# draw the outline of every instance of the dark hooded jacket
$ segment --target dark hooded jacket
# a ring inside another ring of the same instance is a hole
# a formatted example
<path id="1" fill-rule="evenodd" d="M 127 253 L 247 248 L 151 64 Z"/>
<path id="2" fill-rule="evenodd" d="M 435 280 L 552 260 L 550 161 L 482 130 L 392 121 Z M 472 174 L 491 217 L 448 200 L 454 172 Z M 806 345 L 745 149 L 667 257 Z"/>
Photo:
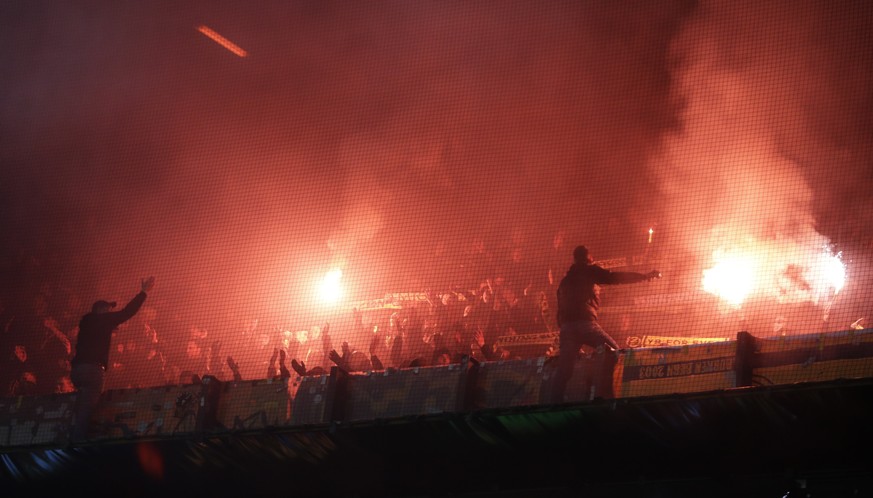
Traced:
<path id="1" fill-rule="evenodd" d="M 108 360 L 112 334 L 117 327 L 134 316 L 138 311 L 146 299 L 146 292 L 140 292 L 121 310 L 116 312 L 96 313 L 88 313 L 80 320 L 78 337 L 76 347 L 76 354 L 71 364 L 97 364 L 108 368 Z"/>
<path id="2" fill-rule="evenodd" d="M 570 268 L 561 282 L 557 291 L 557 301 L 558 305 L 557 316 L 558 324 L 574 321 L 597 321 L 600 307 L 600 285 L 635 283 L 647 280 L 648 276 L 632 272 L 613 272 L 596 265 L 584 265 L 574 264 Z"/>

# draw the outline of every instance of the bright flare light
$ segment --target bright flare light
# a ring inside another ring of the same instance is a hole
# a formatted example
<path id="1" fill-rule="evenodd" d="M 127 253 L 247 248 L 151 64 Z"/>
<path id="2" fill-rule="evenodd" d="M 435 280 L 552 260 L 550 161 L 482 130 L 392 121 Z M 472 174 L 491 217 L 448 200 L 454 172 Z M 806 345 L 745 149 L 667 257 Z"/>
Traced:
<path id="1" fill-rule="evenodd" d="M 742 303 L 754 289 L 755 284 L 756 264 L 752 258 L 743 256 L 733 255 L 719 259 L 714 267 L 704 271 L 703 282 L 704 290 L 719 297 L 734 306 L 739 307 Z"/>
<path id="2" fill-rule="evenodd" d="M 814 290 L 817 292 L 816 298 L 826 297 L 829 295 L 835 296 L 844 287 L 846 278 L 846 269 L 841 259 L 842 254 L 831 255 L 828 251 L 824 251 L 814 261 L 808 277 Z"/>
<path id="3" fill-rule="evenodd" d="M 703 289 L 737 308 L 752 295 L 773 298 L 784 304 L 792 303 L 811 302 L 815 305 L 832 303 L 835 297 L 845 285 L 846 269 L 839 254 L 834 255 L 828 250 L 806 250 L 798 246 L 787 246 L 765 242 L 732 254 L 718 250 L 713 256 L 716 265 L 703 272 Z"/>
<path id="4" fill-rule="evenodd" d="M 335 303 L 341 299 L 343 295 L 343 290 L 341 282 L 342 272 L 340 269 L 333 269 L 327 273 L 321 282 L 319 288 L 319 296 L 322 301 L 330 304 Z"/>
<path id="5" fill-rule="evenodd" d="M 846 278 L 846 269 L 841 259 L 841 254 L 832 254 L 828 247 L 824 249 L 809 253 L 804 257 L 795 257 L 790 265 L 780 264 L 774 264 L 774 268 L 782 268 L 781 272 L 777 277 L 779 293 L 777 298 L 783 303 L 789 303 L 810 302 L 817 305 L 830 306 L 837 295 L 844 286 Z M 768 288 L 761 291 L 766 292 Z"/>

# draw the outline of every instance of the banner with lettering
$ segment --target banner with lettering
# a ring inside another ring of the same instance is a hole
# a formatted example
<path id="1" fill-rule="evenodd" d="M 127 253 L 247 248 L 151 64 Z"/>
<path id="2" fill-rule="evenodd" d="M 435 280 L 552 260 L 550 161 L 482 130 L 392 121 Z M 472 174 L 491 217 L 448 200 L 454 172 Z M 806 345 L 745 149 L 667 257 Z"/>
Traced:
<path id="1" fill-rule="evenodd" d="M 839 379 L 861 378 L 873 376 L 873 328 L 864 330 L 850 330 L 832 333 L 810 334 L 756 339 L 756 350 L 752 362 L 752 382 L 756 385 L 790 384 L 804 382 L 818 382 Z"/>
<path id="2" fill-rule="evenodd" d="M 632 397 L 710 391 L 736 387 L 736 341 L 723 341 L 668 348 L 632 349 L 622 352 L 619 356 L 613 375 L 615 397 Z"/>
<path id="3" fill-rule="evenodd" d="M 626 339 L 627 346 L 631 348 L 647 348 L 670 347 L 678 347 L 692 345 L 732 341 L 732 338 L 712 338 L 690 337 L 661 336 L 649 335 L 644 335 L 642 336 L 631 336 Z"/>
<path id="4" fill-rule="evenodd" d="M 539 332 L 541 333 L 521 334 L 498 337 L 495 343 L 498 347 L 502 347 L 511 348 L 512 346 L 533 345 L 558 345 L 559 332 Z"/>

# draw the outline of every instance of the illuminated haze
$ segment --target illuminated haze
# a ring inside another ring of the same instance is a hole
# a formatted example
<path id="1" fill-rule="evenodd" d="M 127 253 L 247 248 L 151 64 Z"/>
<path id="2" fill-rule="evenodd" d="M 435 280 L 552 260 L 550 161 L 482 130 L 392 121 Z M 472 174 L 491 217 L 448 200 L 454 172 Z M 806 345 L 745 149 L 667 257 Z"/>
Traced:
<path id="1" fill-rule="evenodd" d="M 305 329 L 336 316 L 316 303 L 316 282 L 332 268 L 341 268 L 349 300 L 464 284 L 463 256 L 478 238 L 501 259 L 516 245 L 530 266 L 545 265 L 554 232 L 565 230 L 568 248 L 583 242 L 600 258 L 631 256 L 646 250 L 647 231 L 652 226 L 666 276 L 658 292 L 699 292 L 702 273 L 719 247 L 763 243 L 806 248 L 839 242 L 853 260 L 846 295 L 862 296 L 871 289 L 864 243 L 870 240 L 873 215 L 871 164 L 871 10 L 860 3 L 833 7 L 816 2 L 657 2 L 550 3 L 384 2 L 362 5 L 319 1 L 222 4 L 195 2 L 135 3 L 97 2 L 83 6 L 38 2 L 0 6 L 0 35 L 4 90 L 0 96 L 0 211 L 4 317 L 28 309 L 35 295 L 46 294 L 50 311 L 68 330 L 97 297 L 125 301 L 135 294 L 140 277 L 155 274 L 158 283 L 146 306 L 164 340 L 183 340 L 194 325 L 225 341 L 227 352 L 243 355 L 233 339 L 255 319 L 262 327 Z M 239 58 L 195 30 L 205 24 L 243 48 L 249 56 Z M 870 310 L 846 303 L 844 319 Z M 674 316 L 677 335 L 691 325 Z"/>
<path id="2" fill-rule="evenodd" d="M 681 130 L 665 134 L 663 153 L 652 161 L 663 185 L 664 221 L 672 228 L 671 249 L 687 256 L 684 266 L 687 286 L 694 287 L 700 278 L 700 268 L 711 266 L 721 257 L 752 256 L 759 262 L 754 275 L 759 285 L 758 297 L 769 298 L 769 303 L 807 302 L 824 307 L 831 301 L 815 292 L 815 268 L 823 254 L 844 256 L 856 291 L 870 292 L 867 254 L 860 253 L 854 235 L 868 241 L 871 216 L 871 156 L 869 107 L 871 82 L 870 13 L 806 2 L 770 2 L 763 4 L 712 2 L 701 5 L 673 42 L 672 53 L 675 65 L 674 98 L 682 103 Z M 762 319 L 773 319 L 780 311 L 767 308 Z M 805 323 L 811 332 L 821 323 Z"/>

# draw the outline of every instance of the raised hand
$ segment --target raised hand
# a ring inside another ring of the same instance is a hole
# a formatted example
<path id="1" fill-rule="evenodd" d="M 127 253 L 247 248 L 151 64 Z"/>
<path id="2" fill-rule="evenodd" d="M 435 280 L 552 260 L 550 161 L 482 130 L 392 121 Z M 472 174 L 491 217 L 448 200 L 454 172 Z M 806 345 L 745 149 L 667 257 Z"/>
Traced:
<path id="1" fill-rule="evenodd" d="M 227 364 L 233 373 L 234 382 L 238 382 L 242 380 L 242 377 L 239 371 L 239 367 L 231 356 L 227 356 Z"/>
<path id="2" fill-rule="evenodd" d="M 329 359 L 334 362 L 337 366 L 343 366 L 343 361 L 335 349 L 332 349 L 328 354 Z"/>
<path id="3" fill-rule="evenodd" d="M 375 355 L 377 351 L 381 337 L 382 336 L 378 334 L 374 334 L 371 339 L 369 346 L 369 351 L 371 355 Z"/>
<path id="4" fill-rule="evenodd" d="M 142 279 L 141 282 L 141 288 L 142 292 L 144 292 L 148 293 L 153 288 L 155 281 L 155 277 L 151 276 L 146 279 Z"/>
<path id="5" fill-rule="evenodd" d="M 287 368 L 285 364 L 286 354 L 284 350 L 280 348 L 280 358 L 279 362 L 280 368 L 280 376 L 283 378 L 290 378 L 290 373 Z"/>
<path id="6" fill-rule="evenodd" d="M 299 364 L 296 359 L 292 359 L 291 364 L 292 369 L 299 375 L 301 376 L 305 376 L 306 375 L 306 371 L 305 364 L 301 362 Z"/>
<path id="7" fill-rule="evenodd" d="M 385 370 L 384 366 L 378 356 L 374 354 L 371 354 L 371 356 L 370 360 L 374 370 Z"/>
<path id="8" fill-rule="evenodd" d="M 391 324 L 396 328 L 398 336 L 404 334 L 403 321 L 402 317 L 400 316 L 399 312 L 396 312 L 391 315 Z"/>
<path id="9" fill-rule="evenodd" d="M 475 339 L 480 348 L 485 346 L 485 342 L 484 334 L 483 332 L 481 328 L 482 327 L 477 327 L 477 330 L 475 334 Z"/>
<path id="10" fill-rule="evenodd" d="M 331 338 L 329 334 L 329 323 L 325 323 L 324 327 L 322 329 L 321 339 L 322 341 L 322 348 L 324 352 L 330 351 L 332 349 Z"/>

